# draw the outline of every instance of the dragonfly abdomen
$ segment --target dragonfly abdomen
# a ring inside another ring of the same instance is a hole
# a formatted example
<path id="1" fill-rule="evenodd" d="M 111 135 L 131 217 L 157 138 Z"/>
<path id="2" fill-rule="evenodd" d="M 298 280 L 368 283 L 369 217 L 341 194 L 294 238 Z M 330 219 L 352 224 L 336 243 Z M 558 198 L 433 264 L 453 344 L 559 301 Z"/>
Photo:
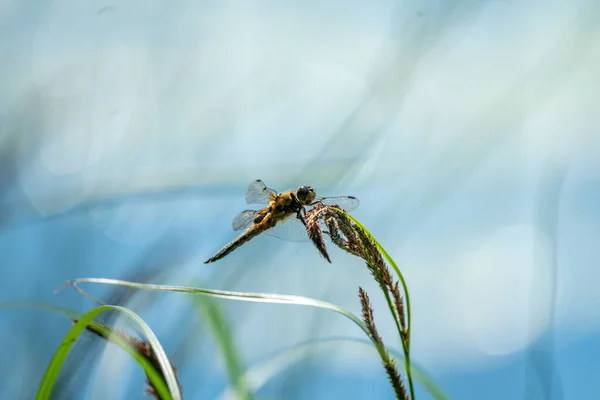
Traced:
<path id="1" fill-rule="evenodd" d="M 243 233 L 231 242 L 225 246 L 213 256 L 203 263 L 210 263 L 218 260 L 226 256 L 235 250 L 239 247 L 252 239 L 270 227 L 263 224 L 257 224 L 252 226 Z"/>

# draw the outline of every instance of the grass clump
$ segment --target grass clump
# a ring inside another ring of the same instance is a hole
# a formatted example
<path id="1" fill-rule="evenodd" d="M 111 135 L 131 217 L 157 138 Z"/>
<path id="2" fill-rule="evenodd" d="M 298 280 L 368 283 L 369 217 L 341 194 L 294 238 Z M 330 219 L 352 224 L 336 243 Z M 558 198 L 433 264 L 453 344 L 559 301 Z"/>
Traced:
<path id="1" fill-rule="evenodd" d="M 148 363 L 154 367 L 162 381 L 166 382 L 166 377 L 162 372 L 161 365 L 156 352 L 148 340 L 142 340 L 129 334 L 122 330 L 112 328 L 112 327 L 92 321 L 86 328 L 90 332 L 108 341 L 116 344 L 125 349 L 128 353 L 133 354 L 137 357 L 143 357 Z M 158 384 L 154 382 L 146 372 L 146 384 L 145 393 L 157 400 L 163 400 L 167 396 L 167 392 L 160 393 L 164 388 L 159 389 L 160 380 Z M 175 364 L 170 359 L 170 365 L 173 371 L 179 391 L 181 393 L 181 385 L 177 377 L 177 370 Z M 72 321 L 77 324 L 78 320 L 75 319 Z M 172 397 L 169 392 L 169 398 Z"/>
<path id="2" fill-rule="evenodd" d="M 56 380 L 65 361 L 73 346 L 84 330 L 88 329 L 118 345 L 130 354 L 140 365 L 146 374 L 148 385 L 146 391 L 161 400 L 182 400 L 181 389 L 173 366 L 167 357 L 157 338 L 143 320 L 131 310 L 123 307 L 106 305 L 95 308 L 78 318 L 74 318 L 76 322 L 66 335 L 56 351 L 47 368 L 35 399 L 40 400 L 50 399 Z M 145 342 L 130 336 L 93 322 L 94 318 L 107 311 L 117 311 L 124 314 L 140 327 L 147 339 Z"/>

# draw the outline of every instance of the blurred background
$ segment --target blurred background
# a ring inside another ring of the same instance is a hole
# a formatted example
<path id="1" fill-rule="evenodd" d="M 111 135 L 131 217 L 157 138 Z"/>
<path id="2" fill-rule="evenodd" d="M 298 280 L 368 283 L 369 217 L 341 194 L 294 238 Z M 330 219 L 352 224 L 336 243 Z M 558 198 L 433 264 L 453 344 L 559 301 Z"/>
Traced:
<path id="1" fill-rule="evenodd" d="M 202 262 L 235 237 L 230 220 L 246 206 L 243 193 L 250 182 L 259 178 L 278 192 L 311 184 L 320 195 L 356 195 L 362 202 L 353 215 L 366 225 L 399 265 L 408 280 L 413 310 L 412 354 L 415 362 L 429 372 L 453 399 L 592 399 L 600 389 L 597 375 L 600 352 L 600 201 L 600 138 L 598 116 L 600 56 L 600 3 L 593 0 L 543 1 L 478 0 L 245 2 L 217 1 L 43 2 L 5 0 L 0 3 L 0 213 L 1 300 L 37 300 L 86 312 L 95 304 L 71 290 L 53 294 L 68 278 L 101 277 L 232 290 L 302 295 L 329 301 L 359 314 L 358 285 L 370 292 L 379 330 L 389 347 L 401 348 L 384 300 L 361 260 L 330 246 L 331 265 L 309 243 L 285 242 L 264 234 L 213 265 Z M 88 284 L 83 288 L 105 301 L 126 305 L 144 317 L 177 365 L 185 398 L 218 398 L 229 385 L 221 351 L 187 296 L 167 293 L 141 293 Z M 363 332 L 342 316 L 311 307 L 219 301 L 243 365 L 249 369 L 302 343 L 335 337 L 364 338 Z M 392 398 L 393 394 L 375 351 L 346 341 L 306 354 L 289 368 L 271 376 L 257 396 L 283 399 Z M 44 311 L 5 308 L 0 311 L 0 398 L 32 399 L 50 359 L 71 325 L 68 319 Z M 122 351 L 85 334 L 69 356 L 54 396 L 61 399 L 143 398 L 143 373 Z M 417 398 L 429 398 L 417 382 Z"/>

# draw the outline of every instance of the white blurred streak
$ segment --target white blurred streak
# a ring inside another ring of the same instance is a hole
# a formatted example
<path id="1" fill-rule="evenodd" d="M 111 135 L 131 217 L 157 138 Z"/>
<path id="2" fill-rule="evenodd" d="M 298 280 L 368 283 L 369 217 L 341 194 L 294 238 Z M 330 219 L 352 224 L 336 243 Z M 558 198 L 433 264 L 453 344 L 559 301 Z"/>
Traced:
<path id="1" fill-rule="evenodd" d="M 80 203 L 86 196 L 81 184 L 81 173 L 58 176 L 51 173 L 39 163 L 39 159 L 34 161 L 27 170 L 22 171 L 20 178 L 20 185 L 22 190 L 28 197 L 29 202 L 35 207 L 42 217 L 52 215 L 58 212 L 64 211 Z M 48 185 L 54 187 L 49 194 Z"/>
<path id="2" fill-rule="evenodd" d="M 531 226 L 523 225 L 502 228 L 481 243 L 473 243 L 474 250 L 462 264 L 458 272 L 461 276 L 463 284 L 456 287 L 456 297 L 460 304 L 456 311 L 456 323 L 464 328 L 462 340 L 475 343 L 482 354 L 500 356 L 521 350 L 534 341 L 547 327 L 545 318 L 541 318 L 550 300 L 548 296 L 549 289 L 548 250 Z M 542 262 L 536 258 L 540 256 L 544 258 Z M 535 289 L 535 297 L 532 297 L 532 289 Z"/>
<path id="3" fill-rule="evenodd" d="M 151 243 L 158 238 L 167 230 L 175 216 L 173 212 L 166 211 L 163 204 L 149 203 L 122 205 L 117 208 L 115 212 L 108 213 L 91 211 L 98 226 L 104 228 L 104 232 L 106 236 L 117 242 L 131 246 L 143 246 Z M 109 213 L 110 217 L 106 218 Z"/>
<path id="4" fill-rule="evenodd" d="M 531 7 L 530 12 L 501 4 L 489 5 L 473 24 L 458 27 L 447 34 L 443 44 L 431 49 L 421 63 L 407 102 L 394 129 L 386 138 L 387 153 L 379 158 L 379 177 L 392 174 L 399 169 L 403 172 L 403 180 L 414 173 L 431 173 L 431 168 L 443 162 L 452 162 L 448 157 L 468 160 L 476 156 L 475 148 L 491 153 L 500 147 L 496 145 L 514 138 L 526 138 L 533 156 L 545 153 L 544 149 L 558 140 L 581 144 L 587 138 L 568 126 L 556 125 L 555 120 L 572 121 L 591 127 L 591 118 L 575 119 L 568 114 L 569 110 L 589 109 L 596 95 L 586 87 L 592 82 L 591 72 L 598 61 L 598 44 L 593 35 L 593 18 L 575 7 L 557 6 L 542 10 L 528 2 L 524 7 Z M 536 136 L 526 129 L 529 123 L 541 119 L 552 126 Z M 548 21 L 557 21 L 549 34 L 539 34 L 540 28 L 546 33 Z M 501 27 L 508 23 L 512 26 L 508 36 Z"/>
<path id="5" fill-rule="evenodd" d="M 411 271 L 409 280 L 413 306 L 415 357 L 426 365 L 470 367 L 484 363 L 499 362 L 494 357 L 504 356 L 522 350 L 534 341 L 547 328 L 545 319 L 536 317 L 537 310 L 542 311 L 547 308 L 548 280 L 549 269 L 537 257 L 547 253 L 543 240 L 531 225 L 518 224 L 499 227 L 482 237 L 455 243 L 452 249 L 441 248 L 433 254 L 414 253 L 403 261 L 404 268 Z M 532 285 L 535 281 L 535 297 L 532 297 Z"/>
<path id="6" fill-rule="evenodd" d="M 43 24 L 38 27 L 33 43 L 32 67 L 33 71 L 33 83 L 40 88 L 45 103 L 44 140 L 40 156 L 42 164 L 50 171 L 58 175 L 78 172 L 97 163 L 105 151 L 115 147 L 130 128 L 129 124 L 134 116 L 140 99 L 142 105 L 147 105 L 148 93 L 146 89 L 151 78 L 146 67 L 147 59 L 147 47 L 127 28 L 125 21 L 115 21 L 112 15 L 105 17 L 97 15 L 94 8 L 87 5 L 65 5 L 54 8 Z M 77 23 L 73 23 L 74 15 L 78 16 Z"/>

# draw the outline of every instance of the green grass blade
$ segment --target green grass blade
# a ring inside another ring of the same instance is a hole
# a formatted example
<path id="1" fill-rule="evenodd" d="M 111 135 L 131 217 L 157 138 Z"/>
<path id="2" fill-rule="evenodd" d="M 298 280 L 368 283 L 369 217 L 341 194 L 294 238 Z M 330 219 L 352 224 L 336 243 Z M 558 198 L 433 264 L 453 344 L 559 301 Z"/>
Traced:
<path id="1" fill-rule="evenodd" d="M 361 229 L 366 233 L 376 246 L 379 251 L 384 257 L 388 263 L 395 271 L 402 285 L 405 299 L 407 319 L 406 342 L 401 339 L 405 353 L 405 368 L 409 384 L 409 389 L 411 394 L 411 398 L 414 400 L 414 389 L 412 379 L 412 375 L 410 351 L 411 335 L 412 330 L 411 319 L 411 309 L 410 298 L 407 284 L 405 279 L 398 266 L 383 247 L 370 232 L 368 229 L 352 216 L 350 214 L 343 212 L 347 217 Z M 386 293 L 389 303 L 391 304 L 389 297 Z M 394 315 L 393 307 L 390 306 Z M 399 331 L 401 326 L 397 325 Z"/>
<path id="2" fill-rule="evenodd" d="M 118 306 L 109 306 L 116 310 L 125 314 L 140 327 L 143 333 L 154 352 L 156 356 L 167 384 L 169 392 L 174 400 L 181 400 L 181 395 L 175 372 L 172 367 L 169 359 L 159 341 L 144 320 L 132 311 L 124 307 Z M 162 381 L 162 378 L 157 380 Z"/>
<path id="3" fill-rule="evenodd" d="M 235 389 L 236 399 L 253 399 L 252 392 L 247 382 L 244 372 L 244 367 L 238 355 L 239 353 L 236 348 L 228 322 L 220 306 L 216 302 L 209 298 L 200 299 L 196 297 L 193 302 L 212 334 L 214 340 L 220 348 L 231 384 Z"/>
<path id="4" fill-rule="evenodd" d="M 109 309 L 100 310 L 96 309 L 89 312 L 92 317 L 88 319 L 79 312 L 47 303 L 27 300 L 17 300 L 0 302 L 0 309 L 19 308 L 37 309 L 54 313 L 59 314 L 78 321 L 83 320 L 82 324 L 83 328 L 75 330 L 76 323 L 70 330 L 74 333 L 70 336 L 71 342 L 63 340 L 64 352 L 56 361 L 56 376 L 49 375 L 50 378 L 56 379 L 70 349 L 79 335 L 88 325 L 95 327 L 97 331 L 104 332 L 104 337 L 110 340 L 121 347 L 127 352 L 132 355 L 145 371 L 150 380 L 157 386 L 161 386 L 165 392 L 164 394 L 169 395 L 167 387 L 159 373 L 145 356 L 139 353 L 130 343 L 115 335 L 110 336 L 110 328 L 93 322 L 93 320 L 97 315 L 110 309 L 127 313 L 132 311 L 114 306 L 103 306 Z M 148 327 L 146 334 L 152 333 Z M 91 321 L 86 324 L 87 320 Z M 48 398 L 43 396 L 40 398 Z M 40 395 L 38 392 L 38 399 Z M 161 346 L 158 345 L 157 349 Z"/>
<path id="5" fill-rule="evenodd" d="M 67 356 L 77 339 L 86 328 L 96 317 L 104 312 L 112 310 L 122 312 L 139 325 L 156 354 L 166 381 L 166 385 L 161 376 L 147 359 L 138 352 L 126 341 L 117 336 L 113 337 L 115 342 L 131 354 L 142 367 L 148 378 L 156 388 L 163 399 L 181 400 L 181 396 L 174 372 L 168 359 L 156 337 L 144 321 L 132 311 L 123 307 L 115 306 L 100 306 L 79 317 L 77 321 L 68 332 L 52 358 L 40 385 L 36 398 L 42 400 L 50 399 L 51 394 L 57 378 Z"/>
<path id="6" fill-rule="evenodd" d="M 72 281 L 73 284 L 84 283 L 92 283 L 116 285 L 144 290 L 171 292 L 181 293 L 191 295 L 200 295 L 231 300 L 251 302 L 303 305 L 318 308 L 327 309 L 338 313 L 346 317 L 355 323 L 365 334 L 369 335 L 368 331 L 361 319 L 349 311 L 336 305 L 324 301 L 301 296 L 245 292 L 238 292 L 212 289 L 208 289 L 185 286 L 163 285 L 141 283 L 105 278 L 79 278 Z"/>
<path id="7" fill-rule="evenodd" d="M 407 314 L 407 327 L 409 342 L 410 344 L 411 320 L 411 315 L 410 298 L 407 284 L 405 279 L 398 266 L 387 252 L 383 247 L 370 232 L 368 229 L 352 216 L 347 213 L 345 213 L 349 219 L 350 219 L 360 228 L 367 234 L 387 261 L 392 267 L 396 273 L 399 278 L 402 285 L 405 297 L 406 306 Z"/>

